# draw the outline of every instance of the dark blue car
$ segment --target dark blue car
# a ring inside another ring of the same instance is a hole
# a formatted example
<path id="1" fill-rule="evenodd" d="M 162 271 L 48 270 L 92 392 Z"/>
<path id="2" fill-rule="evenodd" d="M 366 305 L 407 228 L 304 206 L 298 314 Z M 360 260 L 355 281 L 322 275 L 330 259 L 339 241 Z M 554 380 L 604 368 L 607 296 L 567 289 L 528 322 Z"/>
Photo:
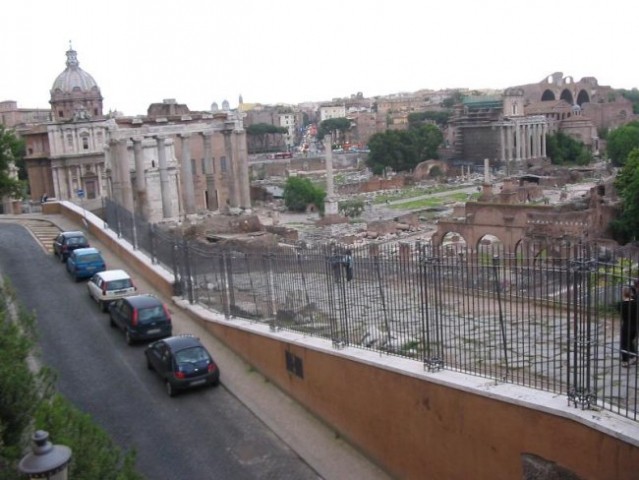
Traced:
<path id="1" fill-rule="evenodd" d="M 90 246 L 89 248 L 81 248 L 73 250 L 69 255 L 66 264 L 67 271 L 72 275 L 76 282 L 83 279 L 92 277 L 95 273 L 107 270 L 106 269 L 106 264 L 99 250 Z"/>

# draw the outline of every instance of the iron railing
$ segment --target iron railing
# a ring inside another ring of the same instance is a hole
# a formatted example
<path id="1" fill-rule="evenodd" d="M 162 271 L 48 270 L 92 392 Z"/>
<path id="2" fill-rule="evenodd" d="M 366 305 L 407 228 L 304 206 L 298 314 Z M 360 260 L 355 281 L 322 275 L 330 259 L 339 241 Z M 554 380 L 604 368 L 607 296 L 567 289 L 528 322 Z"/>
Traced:
<path id="1" fill-rule="evenodd" d="M 623 368 L 620 362 L 620 323 L 616 309 L 622 286 L 627 285 L 637 276 L 638 256 L 621 249 L 612 252 L 593 244 L 563 242 L 549 246 L 532 242 L 515 253 L 505 251 L 498 245 L 481 245 L 476 249 L 449 245 L 438 248 L 427 242 L 368 245 L 352 251 L 352 281 L 347 281 L 346 246 L 333 244 L 311 249 L 291 246 L 265 248 L 227 247 L 186 238 L 148 223 L 108 200 L 105 206 L 107 226 L 175 274 L 175 294 L 232 318 L 239 317 L 266 323 L 274 330 L 287 329 L 331 340 L 334 347 L 353 346 L 417 360 L 430 370 L 448 369 L 564 395 L 570 405 L 581 408 L 603 408 L 637 421 L 639 367 Z"/>

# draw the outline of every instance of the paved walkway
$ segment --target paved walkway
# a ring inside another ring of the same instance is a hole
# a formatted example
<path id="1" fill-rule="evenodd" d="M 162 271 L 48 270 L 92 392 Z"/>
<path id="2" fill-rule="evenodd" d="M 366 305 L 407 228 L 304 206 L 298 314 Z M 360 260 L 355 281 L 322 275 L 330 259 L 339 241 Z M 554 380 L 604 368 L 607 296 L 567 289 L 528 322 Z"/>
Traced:
<path id="1" fill-rule="evenodd" d="M 340 438 L 336 432 L 285 394 L 180 310 L 174 305 L 171 309 L 175 334 L 190 333 L 197 335 L 215 356 L 222 372 L 221 383 L 241 401 L 277 435 L 315 470 L 323 480 L 387 480 L 391 478 L 357 450 Z M 29 214 L 13 217 L 0 214 L 0 221 L 15 221 L 26 225 L 49 254 L 55 230 L 42 225 L 42 220 L 51 223 L 61 230 L 78 230 L 82 228 L 61 215 L 45 215 Z M 140 291 L 160 295 L 153 287 L 103 245 L 93 236 L 89 235 L 90 243 L 102 251 L 109 269 L 122 268 L 129 271 Z M 168 305 L 172 299 L 165 299 Z"/>

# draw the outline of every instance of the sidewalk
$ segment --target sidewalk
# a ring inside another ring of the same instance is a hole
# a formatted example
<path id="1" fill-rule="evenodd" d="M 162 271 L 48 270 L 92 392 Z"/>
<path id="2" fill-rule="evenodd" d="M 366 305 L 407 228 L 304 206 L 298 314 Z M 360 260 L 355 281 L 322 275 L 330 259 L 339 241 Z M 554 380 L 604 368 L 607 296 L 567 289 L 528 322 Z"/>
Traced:
<path id="1" fill-rule="evenodd" d="M 215 357 L 222 373 L 221 380 L 222 384 L 314 469 L 323 480 L 387 480 L 391 478 L 358 451 L 340 438 L 337 433 L 290 398 L 199 325 L 192 320 L 172 303 L 172 299 L 164 299 L 171 306 L 174 334 L 191 333 L 199 337 Z M 109 269 L 122 268 L 129 271 L 141 292 L 160 294 L 137 273 L 133 271 L 93 236 L 89 235 L 91 244 L 101 250 Z M 28 218 L 40 218 L 48 220 L 62 230 L 77 230 L 83 228 L 61 215 L 28 215 Z M 17 217 L 18 220 L 27 216 Z"/>

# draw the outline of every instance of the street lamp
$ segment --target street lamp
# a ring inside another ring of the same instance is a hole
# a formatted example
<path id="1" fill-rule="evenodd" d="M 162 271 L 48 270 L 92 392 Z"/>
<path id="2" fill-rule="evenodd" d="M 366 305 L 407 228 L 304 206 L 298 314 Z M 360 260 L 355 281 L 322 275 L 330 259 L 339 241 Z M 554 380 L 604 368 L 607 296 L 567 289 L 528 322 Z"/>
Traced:
<path id="1" fill-rule="evenodd" d="M 68 467 L 71 457 L 71 448 L 61 445 L 53 445 L 49 440 L 49 433 L 42 430 L 38 430 L 33 434 L 32 439 L 31 452 L 25 455 L 20 462 L 18 466 L 21 473 L 29 476 L 30 479 L 67 480 Z"/>

